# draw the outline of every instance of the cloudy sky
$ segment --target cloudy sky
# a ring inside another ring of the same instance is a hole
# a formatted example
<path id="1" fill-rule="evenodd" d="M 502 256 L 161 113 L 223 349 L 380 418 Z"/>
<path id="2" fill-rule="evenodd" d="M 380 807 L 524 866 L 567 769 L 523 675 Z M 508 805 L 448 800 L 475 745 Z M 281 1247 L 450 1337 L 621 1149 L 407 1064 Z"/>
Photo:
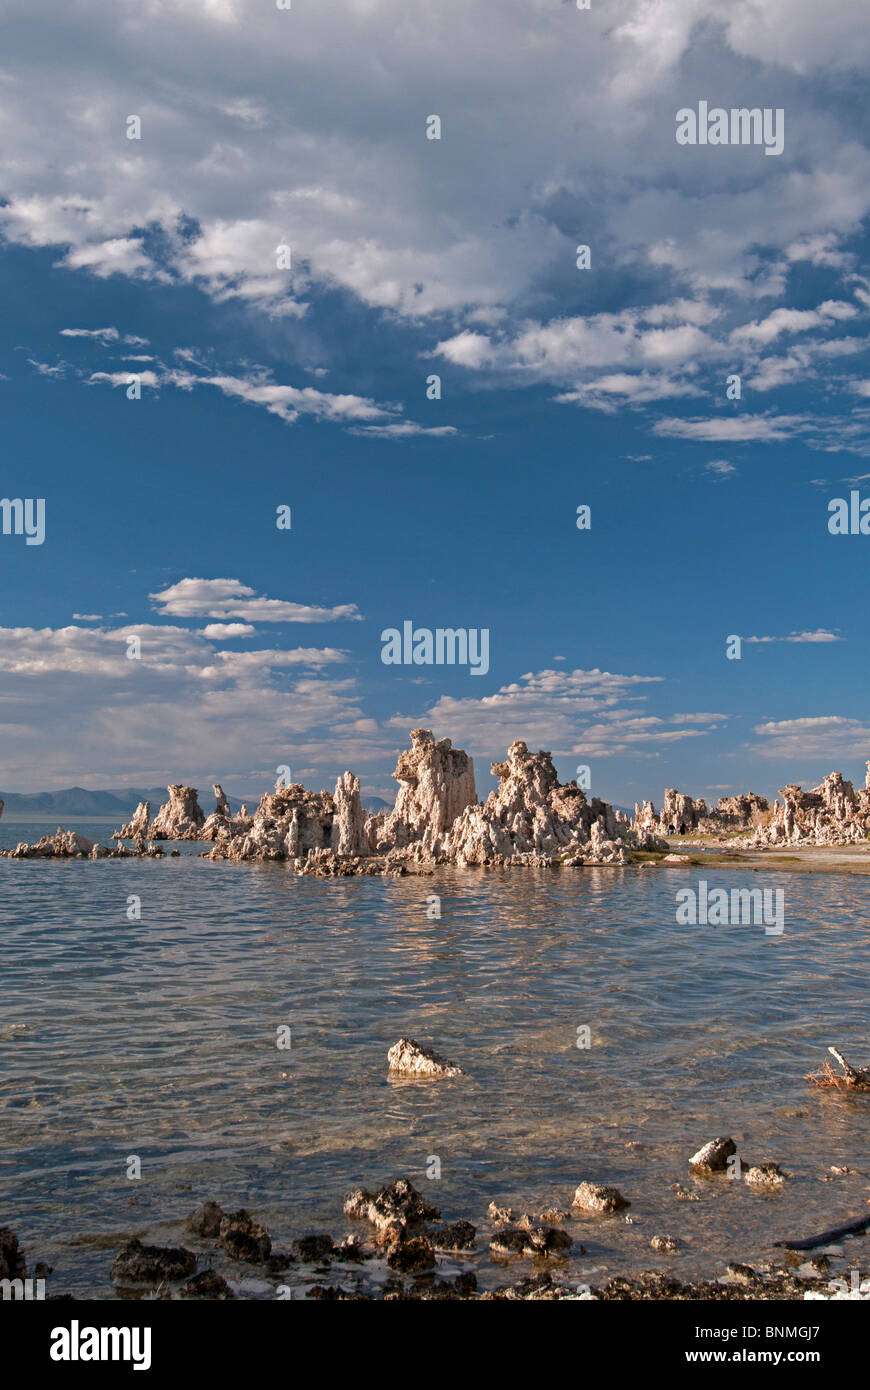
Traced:
<path id="1" fill-rule="evenodd" d="M 624 805 L 673 785 L 703 796 L 816 780 L 834 766 L 861 782 L 870 752 L 866 650 L 869 537 L 828 534 L 829 500 L 870 491 L 870 271 L 865 230 L 870 204 L 869 24 L 855 0 L 593 0 L 587 12 L 564 0 L 429 0 L 291 0 L 65 0 L 3 0 L 0 46 L 0 356 L 4 497 L 45 498 L 45 543 L 0 534 L 0 790 L 152 783 L 173 777 L 250 793 L 270 785 L 280 764 L 317 787 L 353 767 L 368 792 L 391 796 L 395 753 L 420 723 L 474 753 L 483 793 L 489 764 L 515 736 L 552 750 L 564 779 L 589 764 L 594 791 Z M 417 627 L 488 628 L 490 671 L 382 664 L 380 632 L 407 619 Z M 675 112 L 699 105 L 782 109 L 785 147 L 678 145 Z M 742 637 L 741 660 L 726 659 L 727 638 Z M 591 507 L 591 529 L 577 529 L 579 506 Z"/>

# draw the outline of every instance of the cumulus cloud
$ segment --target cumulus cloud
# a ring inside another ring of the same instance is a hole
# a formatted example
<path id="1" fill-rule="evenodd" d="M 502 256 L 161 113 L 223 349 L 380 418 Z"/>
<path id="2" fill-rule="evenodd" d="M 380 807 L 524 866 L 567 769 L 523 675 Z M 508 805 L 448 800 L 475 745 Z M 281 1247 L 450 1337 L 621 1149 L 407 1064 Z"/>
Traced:
<path id="1" fill-rule="evenodd" d="M 198 286 L 214 298 L 289 323 L 307 323 L 325 292 L 337 292 L 390 319 L 426 327 L 430 351 L 464 372 L 555 384 L 564 403 L 606 409 L 617 400 L 640 408 L 707 389 L 691 375 L 739 346 L 766 389 L 798 379 L 812 366 L 793 358 L 776 372 L 757 357 L 782 337 L 835 328 L 856 312 L 845 285 L 811 310 L 785 303 L 792 268 L 805 264 L 850 282 L 857 302 L 869 307 L 847 244 L 870 210 L 870 156 L 852 129 L 850 107 L 811 87 L 821 70 L 863 73 L 867 28 L 854 1 L 757 0 L 615 0 L 586 12 L 547 0 L 504 0 L 497 25 L 463 0 L 409 10 L 403 0 L 348 1 L 284 12 L 252 0 L 151 0 L 83 1 L 66 9 L 52 45 L 27 0 L 8 0 L 7 80 L 0 88 L 0 226 L 8 241 L 52 249 L 72 273 Z M 749 149 L 685 150 L 674 142 L 674 114 L 710 67 L 737 103 L 755 105 L 762 76 L 764 102 L 788 110 L 787 149 L 776 161 Z M 231 374 L 211 377 L 208 384 L 292 421 L 301 413 L 346 422 L 388 439 L 433 433 L 359 394 L 306 396 L 300 388 Z M 579 236 L 591 244 L 594 270 L 631 283 L 631 306 L 589 313 L 588 276 L 574 265 Z M 423 93 L 438 91 L 444 138 L 427 141 Z M 131 103 L 142 123 L 142 140 L 126 139 Z M 82 54 L 87 54 L 88 82 L 79 80 Z M 294 92 L 293 121 L 287 119 L 287 90 Z"/>
<path id="2" fill-rule="evenodd" d="M 252 624 L 238 622 L 236 623 L 215 623 L 207 624 L 202 630 L 202 635 L 210 640 L 226 640 L 253 635 L 256 629 Z"/>
<path id="3" fill-rule="evenodd" d="M 332 739 L 335 758 L 367 751 L 372 735 L 346 732 L 363 715 L 352 676 L 337 680 L 323 674 L 323 669 L 345 661 L 347 654 L 333 648 L 295 648 L 250 652 L 217 651 L 204 634 L 176 626 L 142 623 L 116 628 L 0 628 L 0 671 L 3 675 L 4 699 L 0 729 L 5 743 L 4 777 L 23 786 L 54 785 L 128 774 L 136 777 L 217 776 L 228 771 L 277 766 L 293 757 L 329 754 Z M 139 658 L 128 658 L 132 636 L 139 637 Z"/>
<path id="4" fill-rule="evenodd" d="M 640 688 L 660 683 L 664 677 L 578 669 L 528 672 L 518 680 L 480 698 L 443 696 L 423 712 L 411 717 L 412 721 L 448 731 L 453 740 L 479 757 L 501 758 L 513 739 L 524 739 L 532 748 L 545 747 L 556 756 L 605 757 L 628 753 L 637 756 L 653 753 L 660 747 L 706 734 L 728 716 L 708 714 L 668 716 L 648 715 L 626 706 L 625 702 L 645 699 Z M 394 728 L 410 727 L 407 716 L 395 716 L 387 723 Z"/>

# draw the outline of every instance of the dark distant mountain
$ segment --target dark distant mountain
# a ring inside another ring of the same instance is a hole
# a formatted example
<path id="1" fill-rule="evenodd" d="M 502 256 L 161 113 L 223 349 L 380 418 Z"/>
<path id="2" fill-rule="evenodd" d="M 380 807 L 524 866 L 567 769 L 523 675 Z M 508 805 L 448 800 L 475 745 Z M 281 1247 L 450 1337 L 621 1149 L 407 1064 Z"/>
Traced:
<path id="1" fill-rule="evenodd" d="M 361 801 L 363 808 L 374 815 L 383 810 L 392 810 L 392 804 L 382 798 L 375 796 L 361 797 Z"/>
<path id="2" fill-rule="evenodd" d="M 151 801 L 153 814 L 168 799 L 166 787 L 146 789 L 122 788 L 95 790 L 73 787 L 55 791 L 30 793 L 0 792 L 5 805 L 4 816 L 8 819 L 49 816 L 112 817 L 129 820 L 140 801 Z M 259 795 L 240 797 L 227 794 L 231 810 L 237 812 L 245 800 L 251 812 L 259 802 Z M 210 786 L 200 789 L 200 803 L 207 816 L 214 808 L 214 799 Z"/>

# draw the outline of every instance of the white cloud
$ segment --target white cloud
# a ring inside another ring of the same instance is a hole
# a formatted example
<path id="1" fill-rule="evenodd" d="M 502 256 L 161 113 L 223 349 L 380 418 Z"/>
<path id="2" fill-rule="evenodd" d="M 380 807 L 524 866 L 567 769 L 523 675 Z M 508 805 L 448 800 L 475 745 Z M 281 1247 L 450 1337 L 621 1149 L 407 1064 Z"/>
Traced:
<path id="1" fill-rule="evenodd" d="M 870 725 L 857 719 L 840 716 L 829 715 L 765 722 L 754 726 L 753 732 L 759 737 L 753 748 L 754 753 L 767 758 L 775 758 L 791 762 L 822 758 L 853 758 L 865 761 L 870 757 Z"/>
<path id="2" fill-rule="evenodd" d="M 236 579 L 222 578 L 211 579 L 185 578 L 163 590 L 149 595 L 156 610 L 162 615 L 185 618 L 236 619 L 253 622 L 311 623 L 362 619 L 357 607 L 353 604 L 325 607 L 300 604 L 256 595 L 256 591 Z"/>
<path id="3" fill-rule="evenodd" d="M 363 717 L 352 677 L 336 681 L 321 674 L 319 669 L 346 660 L 335 648 L 295 648 L 246 653 L 216 650 L 203 634 L 176 627 L 144 623 L 115 628 L 0 628 L 0 671 L 3 675 L 4 778 L 22 786 L 53 785 L 120 776 L 174 779 L 192 774 L 212 781 L 229 772 L 268 767 L 316 755 L 330 766 L 370 755 L 373 743 L 382 757 L 386 739 L 374 740 L 368 731 L 346 732 Z M 129 635 L 140 638 L 140 659 L 127 659 Z"/>
<path id="4" fill-rule="evenodd" d="M 481 697 L 442 696 L 426 710 L 410 717 L 412 722 L 446 731 L 455 743 L 479 757 L 503 758 L 505 749 L 514 739 L 524 739 L 532 748 L 545 747 L 557 756 L 607 757 L 626 753 L 641 756 L 667 744 L 701 736 L 727 716 L 709 715 L 658 717 L 622 707 L 626 700 L 645 699 L 640 688 L 661 683 L 663 677 L 619 674 L 597 670 L 562 670 L 527 672 L 519 680 Z M 394 716 L 387 724 L 398 729 L 408 727 L 409 716 Z M 681 727 L 694 724 L 708 727 Z"/>
<path id="5" fill-rule="evenodd" d="M 781 642 L 801 644 L 809 644 L 838 642 L 845 640 L 837 634 L 827 629 L 819 629 L 812 631 L 794 632 L 786 636 L 752 636 L 742 639 L 749 643 L 777 643 Z"/>
<path id="6" fill-rule="evenodd" d="M 664 418 L 656 422 L 653 428 L 655 434 L 705 442 L 732 442 L 781 441 L 789 439 L 805 425 L 804 417 L 767 414 L 745 414 L 703 419 Z"/>
<path id="7" fill-rule="evenodd" d="M 773 341 L 783 333 L 805 332 L 812 328 L 826 325 L 833 321 L 844 321 L 857 315 L 859 311 L 854 305 L 841 301 L 825 301 L 815 310 L 798 310 L 783 308 L 776 309 L 762 321 L 745 324 L 735 329 L 730 336 L 735 344 L 765 345 Z"/>
<path id="8" fill-rule="evenodd" d="M 238 622 L 236 623 L 212 623 L 207 625 L 201 630 L 203 636 L 210 640 L 228 640 L 252 635 L 256 629 L 252 624 Z"/>

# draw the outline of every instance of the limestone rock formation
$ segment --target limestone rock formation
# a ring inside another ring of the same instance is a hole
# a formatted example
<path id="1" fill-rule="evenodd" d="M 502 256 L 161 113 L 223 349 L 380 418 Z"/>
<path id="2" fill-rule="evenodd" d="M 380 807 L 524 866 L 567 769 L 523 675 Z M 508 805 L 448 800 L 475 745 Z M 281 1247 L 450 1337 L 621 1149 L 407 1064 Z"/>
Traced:
<path id="1" fill-rule="evenodd" d="M 93 841 L 72 831 L 65 831 L 59 826 L 54 836 L 44 835 L 36 844 L 30 845 L 23 842 L 19 843 L 14 850 L 5 852 L 5 857 L 24 858 L 41 858 L 104 857 L 110 852 L 104 847 L 98 845 Z M 93 854 L 96 849 L 99 853 Z"/>
<path id="2" fill-rule="evenodd" d="M 798 784 L 790 784 L 779 791 L 784 802 L 775 801 L 772 814 L 767 823 L 758 825 L 753 839 L 747 842 L 756 846 L 807 843 L 819 845 L 842 845 L 865 841 L 870 833 L 870 762 L 864 788 L 856 792 L 852 783 L 844 779 L 841 772 L 832 772 L 816 787 L 804 792 Z"/>
<path id="3" fill-rule="evenodd" d="M 366 816 L 361 802 L 359 778 L 349 771 L 337 780 L 334 796 L 334 817 L 330 834 L 330 846 L 340 856 L 362 855 L 369 853 L 369 841 L 366 828 Z"/>
<path id="4" fill-rule="evenodd" d="M 209 856 L 214 859 L 229 859 L 235 861 L 266 859 L 304 859 L 309 853 L 329 850 L 335 810 L 333 799 L 327 791 L 316 793 L 308 791 L 299 783 L 285 784 L 278 780 L 274 792 L 263 795 L 253 817 L 247 817 L 237 831 L 233 822 L 233 834 L 219 838 Z"/>
<path id="5" fill-rule="evenodd" d="M 476 804 L 477 800 L 472 759 L 463 750 L 453 749 L 449 737 L 436 742 L 430 730 L 416 729 L 411 732 L 411 748 L 400 755 L 393 776 L 400 784 L 393 812 L 370 818 L 369 829 L 372 847 L 379 851 L 401 848 L 419 840 L 425 851 L 436 854 L 440 851 L 444 838 L 465 808 Z"/>
<path id="6" fill-rule="evenodd" d="M 197 789 L 178 784 L 168 786 L 169 801 L 163 805 L 149 827 L 148 834 L 150 838 L 160 840 L 198 840 L 205 820 L 204 815 L 198 803 Z"/>
<path id="7" fill-rule="evenodd" d="M 477 802 L 472 758 L 445 738 L 437 741 L 429 730 L 414 729 L 410 748 L 399 756 L 394 775 L 400 785 L 393 810 L 365 818 L 359 779 L 349 771 L 337 780 L 334 794 L 307 791 L 300 783 L 282 784 L 263 796 L 253 816 L 245 808 L 234 818 L 220 784 L 215 784 L 216 810 L 205 820 L 194 788 L 176 784 L 169 787 L 169 800 L 149 824 L 150 806 L 142 802 L 131 822 L 116 833 L 116 839 L 133 838 L 135 854 L 162 854 L 146 840 L 206 840 L 213 844 L 207 856 L 214 860 L 289 860 L 298 874 L 320 875 L 431 873 L 437 864 L 482 865 L 616 865 L 629 863 L 629 849 L 666 849 L 656 830 L 633 826 L 624 815 L 596 797 L 589 800 L 575 781 L 560 785 L 550 752 L 532 753 L 523 741 L 512 743 L 505 761 L 491 765 L 501 784 L 483 804 Z M 96 858 L 110 852 L 89 842 L 84 851 L 66 836 L 14 850 L 19 857 L 85 852 Z M 129 853 L 121 843 L 112 853 L 117 858 Z"/>
<path id="8" fill-rule="evenodd" d="M 750 829 L 768 820 L 769 804 L 765 798 L 752 792 L 735 796 L 720 798 L 716 806 L 709 808 L 703 798 L 694 799 L 671 788 L 665 790 L 662 811 L 658 813 L 652 800 L 636 803 L 632 825 L 636 832 L 665 836 L 674 836 L 694 833 L 707 834 L 724 834 L 735 829 Z"/>
<path id="9" fill-rule="evenodd" d="M 750 792 L 730 797 L 720 797 L 714 814 L 722 827 L 749 828 L 761 823 L 763 818 L 770 809 L 770 805 L 767 799 L 754 793 Z"/>
<path id="10" fill-rule="evenodd" d="M 117 831 L 113 832 L 112 838 L 121 840 L 128 839 L 137 839 L 141 836 L 147 838 L 151 816 L 151 805 L 150 801 L 139 802 L 131 821 L 123 826 Z"/>
<path id="11" fill-rule="evenodd" d="M 639 832 L 665 836 L 683 834 L 697 829 L 700 823 L 709 814 L 703 798 L 697 801 L 673 788 L 665 789 L 662 811 L 657 815 L 653 802 L 647 801 L 635 805 L 634 829 Z"/>
<path id="12" fill-rule="evenodd" d="M 575 782 L 560 785 L 550 752 L 531 753 L 524 741 L 513 742 L 505 762 L 492 764 L 492 774 L 501 778 L 498 790 L 491 793 L 485 803 L 466 807 L 444 840 L 443 847 L 449 859 L 461 864 L 500 864 L 551 863 L 557 858 L 566 864 L 628 862 L 627 843 L 647 843 L 647 837 L 636 837 L 625 819 L 610 806 L 594 797 L 590 803 Z"/>
<path id="13" fill-rule="evenodd" d="M 216 800 L 215 810 L 208 816 L 196 838 L 203 841 L 208 842 L 245 833 L 251 828 L 252 820 L 247 811 L 247 806 L 243 803 L 238 817 L 233 815 L 227 799 L 220 784 L 213 784 L 213 790 Z"/>
<path id="14" fill-rule="evenodd" d="M 241 833 L 219 834 L 209 858 L 238 860 L 273 858 L 294 860 L 297 872 L 323 876 L 352 873 L 393 873 L 445 863 L 493 865 L 562 863 L 566 865 L 627 863 L 629 847 L 665 848 L 657 834 L 634 831 L 625 816 L 595 797 L 590 803 L 575 782 L 560 786 L 550 753 L 532 754 L 522 741 L 512 745 L 505 762 L 492 765 L 502 784 L 483 805 L 477 802 L 472 758 L 445 739 L 436 741 L 430 730 L 417 729 L 411 732 L 411 748 L 399 756 L 394 776 L 400 785 L 393 810 L 364 818 L 358 779 L 349 772 L 339 779 L 334 794 L 308 792 L 299 784 L 277 786 L 274 794 L 264 797 L 249 825 Z"/>

